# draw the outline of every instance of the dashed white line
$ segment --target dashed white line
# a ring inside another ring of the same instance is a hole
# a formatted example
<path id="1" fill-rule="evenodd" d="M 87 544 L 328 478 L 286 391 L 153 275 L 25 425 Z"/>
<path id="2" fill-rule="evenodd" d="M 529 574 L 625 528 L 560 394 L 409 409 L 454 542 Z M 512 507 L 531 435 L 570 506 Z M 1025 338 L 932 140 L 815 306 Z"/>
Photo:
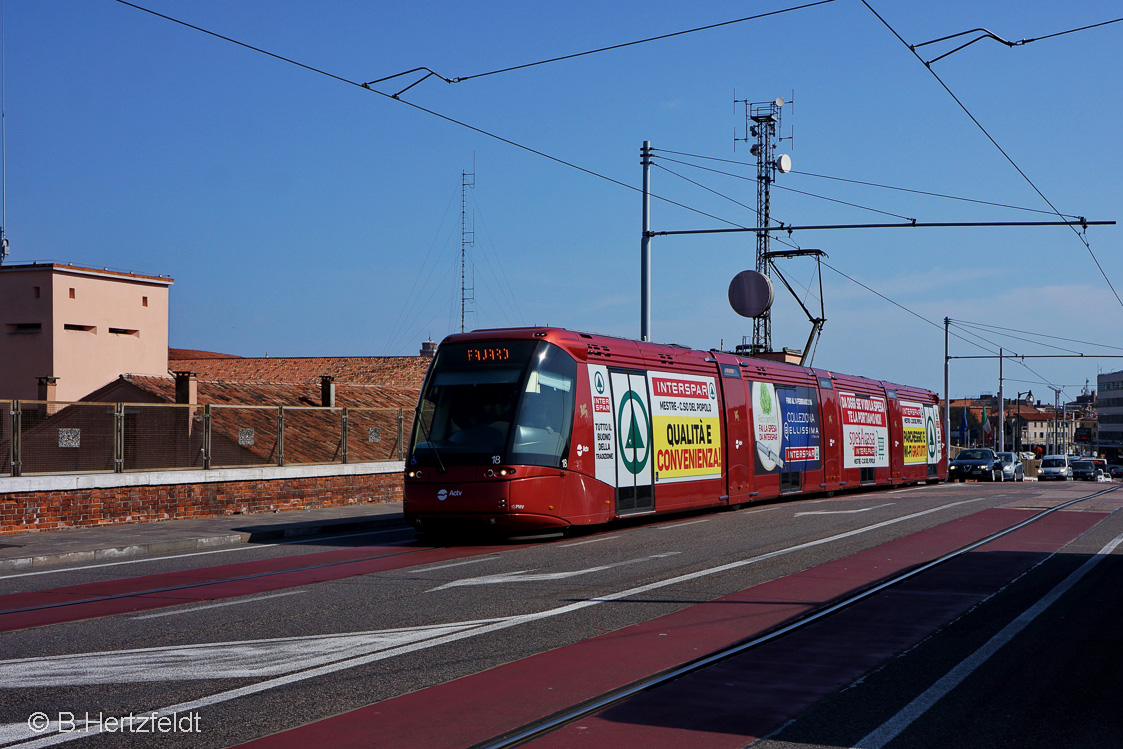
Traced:
<path id="1" fill-rule="evenodd" d="M 619 538 L 619 536 L 607 536 L 587 540 L 568 543 L 558 545 L 559 548 L 566 548 L 609 540 Z"/>
<path id="2" fill-rule="evenodd" d="M 243 598 L 236 600 L 197 605 L 188 607 L 176 608 L 172 610 L 149 614 L 140 615 L 129 617 L 135 620 L 139 620 L 163 617 L 193 612 L 201 610 L 236 605 L 297 594 L 307 592 L 302 590 L 291 590 L 272 594 Z"/>
<path id="3" fill-rule="evenodd" d="M 702 519 L 678 523 L 658 526 L 656 528 L 660 530 L 665 530 L 678 528 L 695 524 L 710 522 L 710 517 Z"/>
<path id="4" fill-rule="evenodd" d="M 848 510 L 818 511 L 811 511 L 795 513 L 794 517 L 799 517 L 807 515 L 825 515 L 848 514 L 855 514 L 869 511 L 885 507 L 893 506 L 896 503 L 888 503 L 864 508 Z"/>
<path id="5" fill-rule="evenodd" d="M 473 564 L 499 559 L 497 556 L 489 556 L 485 557 L 479 557 L 464 561 L 420 568 L 416 569 L 410 569 L 409 573 L 420 573 L 456 567 Z"/>

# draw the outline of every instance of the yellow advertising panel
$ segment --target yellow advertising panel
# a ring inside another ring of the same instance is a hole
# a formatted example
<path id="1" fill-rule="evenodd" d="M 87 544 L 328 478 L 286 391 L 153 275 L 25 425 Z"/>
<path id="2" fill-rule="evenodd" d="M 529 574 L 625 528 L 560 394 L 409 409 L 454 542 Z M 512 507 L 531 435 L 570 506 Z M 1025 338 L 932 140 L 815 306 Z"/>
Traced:
<path id="1" fill-rule="evenodd" d="M 926 464 L 928 460 L 928 437 L 925 424 L 924 405 L 905 401 L 900 401 L 902 420 L 903 452 L 903 460 L 906 465 L 913 464 Z"/>
<path id="2" fill-rule="evenodd" d="M 676 373 L 649 372 L 651 394 L 656 482 L 720 477 L 722 468 L 721 426 L 719 408 L 714 378 Z"/>

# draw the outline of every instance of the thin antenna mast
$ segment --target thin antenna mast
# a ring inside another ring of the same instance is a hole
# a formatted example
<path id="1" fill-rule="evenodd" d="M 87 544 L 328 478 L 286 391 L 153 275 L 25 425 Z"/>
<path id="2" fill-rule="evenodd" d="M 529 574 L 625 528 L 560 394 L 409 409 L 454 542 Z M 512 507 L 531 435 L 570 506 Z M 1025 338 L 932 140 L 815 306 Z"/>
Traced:
<path id="1" fill-rule="evenodd" d="M 6 31 L 4 14 L 5 8 L 3 0 L 0 0 L 0 265 L 9 255 L 9 242 L 5 235 L 6 217 L 6 109 L 5 103 L 6 59 L 5 41 Z"/>
<path id="2" fill-rule="evenodd" d="M 766 229 L 771 225 L 770 210 L 770 188 L 778 173 L 785 173 L 790 170 L 790 158 L 784 155 L 776 158 L 775 151 L 780 134 L 781 109 L 787 102 L 779 97 L 773 101 L 761 103 L 735 99 L 734 104 L 744 104 L 745 116 L 745 134 L 743 138 L 735 138 L 734 142 L 755 140 L 749 151 L 757 160 L 757 206 L 758 226 L 756 248 L 756 271 L 767 277 L 770 273 L 770 263 L 768 257 L 770 250 L 770 232 Z M 772 351 L 770 310 L 766 309 L 755 318 L 751 354 Z"/>
<path id="3" fill-rule="evenodd" d="M 467 284 L 466 267 L 467 248 L 474 245 L 474 221 L 473 229 L 469 230 L 467 224 L 466 197 L 466 189 L 474 186 L 475 173 L 462 172 L 461 228 L 461 333 L 465 332 L 465 322 L 467 307 L 467 303 L 475 299 L 469 295 L 474 293 L 474 273 L 473 276 L 473 284 L 470 288 Z"/>

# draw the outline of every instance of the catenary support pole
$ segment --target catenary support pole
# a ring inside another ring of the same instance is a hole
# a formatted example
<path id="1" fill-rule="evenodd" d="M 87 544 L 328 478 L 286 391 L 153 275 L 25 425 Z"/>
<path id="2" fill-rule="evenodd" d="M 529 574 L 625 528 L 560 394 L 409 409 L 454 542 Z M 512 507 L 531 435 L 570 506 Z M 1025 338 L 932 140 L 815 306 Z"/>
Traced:
<path id="1" fill-rule="evenodd" d="M 642 177 L 642 227 L 641 250 L 641 306 L 640 339 L 648 342 L 651 338 L 651 245 L 650 222 L 650 184 L 651 146 L 650 141 L 644 141 L 641 151 Z"/>
<path id="2" fill-rule="evenodd" d="M 1003 349 L 1000 347 L 999 356 L 999 391 L 998 395 L 999 401 L 999 406 L 998 421 L 1000 436 L 999 434 L 998 448 L 1000 452 L 1005 452 L 1005 431 L 1004 408 L 1003 381 Z"/>
<path id="3" fill-rule="evenodd" d="M 950 447 L 951 443 L 950 420 L 949 366 L 949 336 L 950 318 L 945 317 L 944 321 L 945 329 L 945 357 L 944 374 L 944 414 L 943 418 L 944 426 L 943 433 L 945 444 Z"/>

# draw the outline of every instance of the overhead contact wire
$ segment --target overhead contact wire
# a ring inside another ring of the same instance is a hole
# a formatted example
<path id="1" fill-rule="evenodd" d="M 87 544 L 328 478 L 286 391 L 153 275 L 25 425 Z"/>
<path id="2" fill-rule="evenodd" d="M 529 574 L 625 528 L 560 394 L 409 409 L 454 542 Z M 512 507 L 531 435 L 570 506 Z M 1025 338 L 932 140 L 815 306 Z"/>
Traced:
<path id="1" fill-rule="evenodd" d="M 1052 212 L 1040 209 L 1012 205 L 970 198 L 883 184 L 800 171 L 792 169 L 791 174 L 814 177 L 889 190 L 904 192 L 926 196 L 1022 211 L 1051 215 L 1057 215 Z M 651 149 L 657 153 L 664 153 L 749 167 L 754 165 L 745 162 L 703 155 L 680 152 L 664 149 Z M 752 180 L 756 178 L 743 176 L 717 170 L 712 171 L 741 179 Z M 1062 218 L 1077 219 L 1081 217 L 1068 214 L 1062 214 Z M 706 167 L 690 164 L 696 168 L 706 169 Z M 675 162 L 685 164 L 689 162 Z"/>
<path id="2" fill-rule="evenodd" d="M 348 79 L 326 71 L 268 51 L 132 3 L 127 0 L 114 0 L 119 3 L 177 24 L 275 59 L 379 95 L 387 99 L 403 104 L 421 112 L 543 158 L 634 192 L 642 192 L 641 188 L 636 187 L 562 159 L 456 119 L 370 87 L 369 85 Z M 726 220 L 661 196 L 651 193 L 650 197 L 738 228 L 745 228 L 734 222 Z M 821 0 L 821 2 L 788 10 L 818 5 L 835 0 Z"/>
<path id="3" fill-rule="evenodd" d="M 861 1 L 867 8 L 925 67 L 956 103 L 1026 182 L 1052 210 L 1054 214 L 1063 220 L 1064 216 L 1025 173 L 962 102 L 940 77 L 900 35 L 866 0 Z M 1087 240 L 1074 226 L 1069 226 L 1074 234 L 1087 249 L 1099 271 L 1108 285 L 1120 306 L 1123 307 L 1123 300 L 1115 289 Z"/>
<path id="4" fill-rule="evenodd" d="M 819 2 L 813 2 L 802 5 L 708 25 L 691 29 L 674 32 L 639 40 L 609 46 L 588 51 L 570 54 L 544 60 L 514 66 L 478 74 L 448 79 L 452 82 L 456 83 L 482 77 L 499 74 L 600 53 L 671 38 L 759 19 L 834 2 L 834 0 L 819 0 Z"/>

